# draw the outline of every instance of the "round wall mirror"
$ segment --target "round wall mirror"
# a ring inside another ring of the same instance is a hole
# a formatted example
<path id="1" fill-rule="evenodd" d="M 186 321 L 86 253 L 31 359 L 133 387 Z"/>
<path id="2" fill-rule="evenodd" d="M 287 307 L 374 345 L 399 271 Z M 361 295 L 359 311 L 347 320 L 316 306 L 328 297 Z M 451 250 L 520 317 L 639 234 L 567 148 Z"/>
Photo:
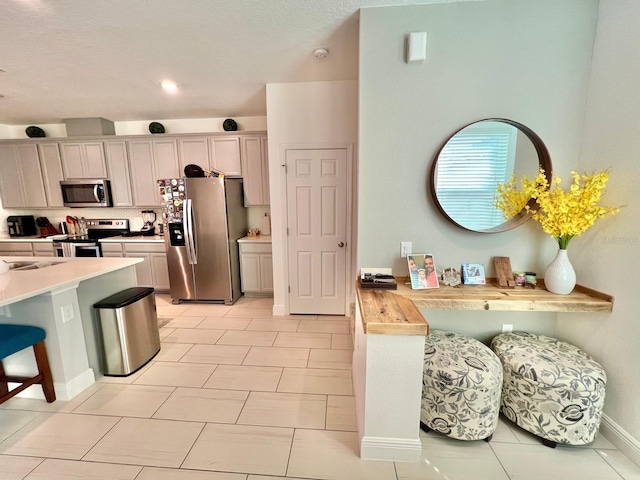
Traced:
<path id="1" fill-rule="evenodd" d="M 509 230 L 523 223 L 530 218 L 524 211 L 506 222 L 501 211 L 495 205 L 496 188 L 498 184 L 509 182 L 513 173 L 519 179 L 524 175 L 532 179 L 536 177 L 540 168 L 544 169 L 550 183 L 552 173 L 551 160 L 547 149 L 540 137 L 528 127 L 508 119 L 491 118 L 478 121 L 465 126 L 453 134 L 438 151 L 433 162 L 431 172 L 431 193 L 438 208 L 447 219 L 466 230 L 483 233 L 494 233 Z"/>

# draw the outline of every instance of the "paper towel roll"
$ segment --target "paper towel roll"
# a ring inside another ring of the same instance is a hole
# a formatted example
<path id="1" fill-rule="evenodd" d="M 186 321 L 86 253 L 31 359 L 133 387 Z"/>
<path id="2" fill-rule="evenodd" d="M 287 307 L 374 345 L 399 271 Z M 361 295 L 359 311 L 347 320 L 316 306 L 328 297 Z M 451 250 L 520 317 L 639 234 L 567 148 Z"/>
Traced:
<path id="1" fill-rule="evenodd" d="M 262 220 L 261 235 L 269 236 L 271 234 L 270 223 L 270 219 L 268 213 L 265 212 L 263 217 Z"/>

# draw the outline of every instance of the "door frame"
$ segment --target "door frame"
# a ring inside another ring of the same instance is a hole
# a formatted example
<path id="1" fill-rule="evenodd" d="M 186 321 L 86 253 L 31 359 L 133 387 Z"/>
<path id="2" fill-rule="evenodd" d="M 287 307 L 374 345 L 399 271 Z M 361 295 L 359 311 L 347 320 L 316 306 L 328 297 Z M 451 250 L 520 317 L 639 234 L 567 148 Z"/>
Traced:
<path id="1" fill-rule="evenodd" d="M 354 148 L 353 144 L 335 143 L 324 143 L 286 144 L 280 146 L 280 184 L 284 187 L 285 193 L 282 197 L 280 208 L 283 221 L 281 227 L 283 242 L 283 270 L 285 285 L 290 285 L 289 270 L 289 244 L 287 232 L 288 218 L 287 206 L 288 202 L 287 179 L 285 165 L 288 150 L 317 150 L 338 149 L 346 151 L 346 189 L 347 209 L 345 230 L 346 234 L 345 269 L 345 304 L 344 309 L 346 317 L 350 315 L 350 305 L 352 301 L 353 283 L 353 268 L 352 261 L 356 238 L 352 229 L 354 201 L 353 195 L 355 190 L 354 186 L 353 153 Z M 286 291 L 284 293 L 286 315 L 290 315 L 290 292 Z"/>

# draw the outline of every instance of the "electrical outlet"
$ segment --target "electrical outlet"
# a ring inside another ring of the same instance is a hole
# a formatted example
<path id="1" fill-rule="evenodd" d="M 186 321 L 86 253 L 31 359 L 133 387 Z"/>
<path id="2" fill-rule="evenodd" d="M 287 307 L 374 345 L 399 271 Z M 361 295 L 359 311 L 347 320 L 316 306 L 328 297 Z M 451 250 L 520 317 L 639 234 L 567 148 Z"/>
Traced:
<path id="1" fill-rule="evenodd" d="M 407 255 L 411 255 L 412 251 L 412 242 L 401 242 L 401 257 L 406 259 Z"/>
<path id="2" fill-rule="evenodd" d="M 513 330 L 513 325 L 511 324 L 503 324 L 502 327 L 502 333 L 506 333 L 514 331 Z"/>
<path id="3" fill-rule="evenodd" d="M 73 306 L 72 304 L 68 304 L 61 307 L 61 310 L 63 323 L 65 323 L 75 318 Z"/>

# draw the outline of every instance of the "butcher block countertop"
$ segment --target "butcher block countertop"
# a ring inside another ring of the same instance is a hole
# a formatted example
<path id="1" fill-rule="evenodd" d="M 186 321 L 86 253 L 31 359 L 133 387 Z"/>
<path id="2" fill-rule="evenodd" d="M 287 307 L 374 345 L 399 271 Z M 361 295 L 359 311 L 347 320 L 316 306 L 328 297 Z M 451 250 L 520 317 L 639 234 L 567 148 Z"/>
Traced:
<path id="1" fill-rule="evenodd" d="M 364 332 L 368 334 L 413 335 L 427 335 L 429 331 L 429 325 L 415 305 L 410 299 L 393 293 L 389 290 L 357 288 L 357 295 L 363 322 Z"/>
<path id="2" fill-rule="evenodd" d="M 522 287 L 504 288 L 493 284 L 493 279 L 488 279 L 487 285 L 461 285 L 457 287 L 442 285 L 438 288 L 413 290 L 410 286 L 405 284 L 406 277 L 396 277 L 397 290 L 361 289 L 358 284 L 356 290 L 365 333 L 408 335 L 428 335 L 429 325 L 418 309 L 437 310 L 476 310 L 558 312 L 611 312 L 613 307 L 613 296 L 578 285 L 569 295 L 553 294 L 545 289 L 543 280 L 539 280 L 535 289 Z"/>

